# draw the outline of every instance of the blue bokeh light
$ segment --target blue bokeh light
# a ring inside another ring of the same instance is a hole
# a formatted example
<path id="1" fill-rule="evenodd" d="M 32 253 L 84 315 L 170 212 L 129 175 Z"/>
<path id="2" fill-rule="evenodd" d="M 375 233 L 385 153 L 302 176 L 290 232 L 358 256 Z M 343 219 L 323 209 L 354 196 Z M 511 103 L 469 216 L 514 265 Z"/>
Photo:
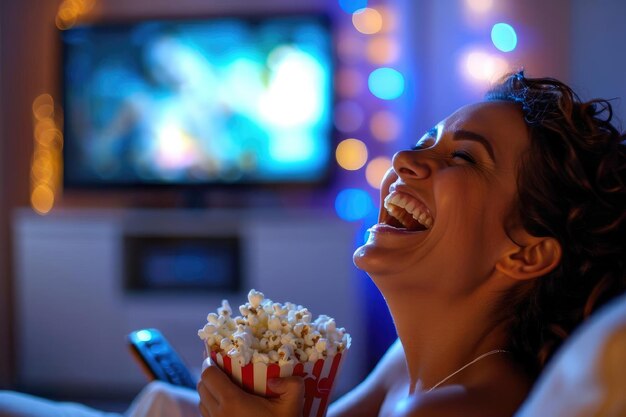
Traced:
<path id="1" fill-rule="evenodd" d="M 398 71 L 391 68 L 383 67 L 375 70 L 371 73 L 368 79 L 368 86 L 373 95 L 384 100 L 390 100 L 398 98 L 404 92 L 405 82 L 403 75 Z"/>
<path id="2" fill-rule="evenodd" d="M 517 44 L 517 36 L 516 32 L 513 27 L 508 24 L 504 23 L 498 23 L 493 26 L 491 33 L 491 38 L 493 43 L 497 49 L 504 52 L 508 52 L 512 51 L 516 48 Z"/>
<path id="3" fill-rule="evenodd" d="M 344 10 L 347 13 L 353 13 L 360 9 L 366 8 L 368 4 L 368 0 L 339 0 L 339 5 L 343 11 Z"/>
<path id="4" fill-rule="evenodd" d="M 354 221 L 363 219 L 373 210 L 374 206 L 369 193 L 362 189 L 348 188 L 339 192 L 335 200 L 335 209 L 338 216 L 344 220 L 349 221 Z"/>

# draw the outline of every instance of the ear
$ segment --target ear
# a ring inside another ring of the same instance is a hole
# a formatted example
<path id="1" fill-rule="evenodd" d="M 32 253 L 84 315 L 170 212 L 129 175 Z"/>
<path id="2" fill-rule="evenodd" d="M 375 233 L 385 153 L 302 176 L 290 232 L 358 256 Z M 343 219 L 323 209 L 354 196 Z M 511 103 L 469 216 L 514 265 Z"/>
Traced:
<path id="1" fill-rule="evenodd" d="M 526 235 L 521 246 L 518 246 L 505 253 L 496 263 L 495 268 L 500 272 L 514 279 L 523 280 L 537 278 L 545 275 L 552 271 L 559 263 L 561 259 L 562 251 L 560 243 L 556 239 L 549 237 L 537 237 Z"/>

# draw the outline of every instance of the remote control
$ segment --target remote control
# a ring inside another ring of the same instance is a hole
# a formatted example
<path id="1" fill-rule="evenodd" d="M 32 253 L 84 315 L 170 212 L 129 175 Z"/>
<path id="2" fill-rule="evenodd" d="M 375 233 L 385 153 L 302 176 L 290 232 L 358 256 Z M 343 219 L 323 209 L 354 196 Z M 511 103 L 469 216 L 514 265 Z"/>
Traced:
<path id="1" fill-rule="evenodd" d="M 196 382 L 182 360 L 163 335 L 159 330 L 152 328 L 132 331 L 128 336 L 129 347 L 134 356 L 140 364 L 142 368 L 150 379 L 164 381 L 176 385 L 196 389 Z"/>

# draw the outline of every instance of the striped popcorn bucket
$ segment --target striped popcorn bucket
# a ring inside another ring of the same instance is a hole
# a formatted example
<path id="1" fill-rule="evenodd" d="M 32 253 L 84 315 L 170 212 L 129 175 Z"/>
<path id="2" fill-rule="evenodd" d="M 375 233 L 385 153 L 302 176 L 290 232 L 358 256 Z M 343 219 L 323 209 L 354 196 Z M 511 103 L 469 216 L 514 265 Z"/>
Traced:
<path id="1" fill-rule="evenodd" d="M 211 358 L 234 382 L 239 384 L 246 391 L 259 395 L 270 397 L 275 395 L 267 386 L 268 379 L 278 377 L 299 376 L 304 378 L 305 388 L 305 396 L 302 417 L 324 417 L 329 403 L 333 385 L 348 348 L 333 356 L 313 362 L 299 363 L 292 365 L 285 365 L 258 363 L 250 363 L 242 367 L 238 362 L 227 356 L 214 351 L 209 354 Z"/>

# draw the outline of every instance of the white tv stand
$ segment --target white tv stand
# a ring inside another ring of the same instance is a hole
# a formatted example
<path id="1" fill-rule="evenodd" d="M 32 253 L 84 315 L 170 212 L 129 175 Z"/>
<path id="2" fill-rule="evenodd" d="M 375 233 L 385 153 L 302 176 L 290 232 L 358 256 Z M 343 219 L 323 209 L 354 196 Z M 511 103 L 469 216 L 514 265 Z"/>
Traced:
<path id="1" fill-rule="evenodd" d="M 13 219 L 17 322 L 17 374 L 20 387 L 39 392 L 114 393 L 124 395 L 135 393 L 145 384 L 146 379 L 127 351 L 125 336 L 132 330 L 145 327 L 157 327 L 164 333 L 190 367 L 198 368 L 202 361 L 203 347 L 195 332 L 204 324 L 207 313 L 217 308 L 222 298 L 228 298 L 235 307 L 244 302 L 249 287 L 259 289 L 276 301 L 292 301 L 309 307 L 315 315 L 322 313 L 331 315 L 352 334 L 354 342 L 335 393 L 342 393 L 357 383 L 364 375 L 364 307 L 351 257 L 354 247 L 356 226 L 337 219 L 332 213 L 315 211 L 231 210 L 131 210 L 63 209 L 42 217 L 28 209 L 19 209 Z M 237 294 L 173 294 L 128 293 L 122 282 L 124 256 L 121 243 L 126 234 L 143 234 L 155 236 L 210 236 L 232 234 L 241 237 L 242 291 Z"/>

